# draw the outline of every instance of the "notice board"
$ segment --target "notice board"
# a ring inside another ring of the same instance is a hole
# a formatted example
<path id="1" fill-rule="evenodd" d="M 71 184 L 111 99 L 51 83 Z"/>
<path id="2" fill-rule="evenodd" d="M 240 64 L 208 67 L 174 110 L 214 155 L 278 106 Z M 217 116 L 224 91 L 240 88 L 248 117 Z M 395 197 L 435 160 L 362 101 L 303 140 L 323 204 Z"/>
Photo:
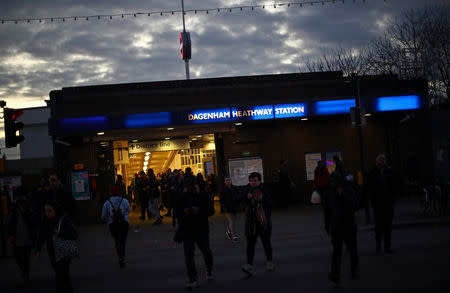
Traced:
<path id="1" fill-rule="evenodd" d="M 317 166 L 318 161 L 322 160 L 322 158 L 321 153 L 305 153 L 305 163 L 306 169 L 307 181 L 309 181 L 314 180 L 314 176 L 315 170 Z"/>
<path id="2" fill-rule="evenodd" d="M 76 201 L 77 200 L 90 200 L 90 192 L 89 175 L 87 171 L 80 171 L 78 172 L 72 172 L 71 177 L 72 190 L 72 194 Z"/>
<path id="3" fill-rule="evenodd" d="M 256 172 L 260 173 L 263 181 L 264 181 L 263 166 L 263 161 L 261 157 L 248 157 L 246 158 L 241 158 L 231 159 L 228 161 L 229 167 L 229 172 L 231 180 L 233 185 L 238 186 L 242 186 L 247 185 L 249 181 L 248 177 L 252 172 Z"/>

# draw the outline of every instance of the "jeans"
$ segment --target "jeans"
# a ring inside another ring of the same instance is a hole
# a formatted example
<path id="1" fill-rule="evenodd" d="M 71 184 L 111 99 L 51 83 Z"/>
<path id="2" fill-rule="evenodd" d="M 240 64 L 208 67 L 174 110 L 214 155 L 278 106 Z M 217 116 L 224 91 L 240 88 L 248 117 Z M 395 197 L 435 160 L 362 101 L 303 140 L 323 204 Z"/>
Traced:
<path id="1" fill-rule="evenodd" d="M 322 187 L 318 187 L 317 190 L 321 197 L 321 204 L 323 209 L 324 215 L 324 221 L 325 229 L 328 233 L 329 231 L 331 214 L 331 211 L 328 204 L 327 200 L 327 195 L 328 187 L 326 186 Z"/>
<path id="2" fill-rule="evenodd" d="M 268 262 L 272 261 L 272 256 L 273 252 L 270 237 L 271 237 L 271 233 L 263 233 L 259 235 L 247 235 L 247 264 L 252 265 L 253 265 L 254 261 L 255 248 L 258 236 L 260 237 L 266 256 L 266 258 Z"/>
<path id="3" fill-rule="evenodd" d="M 128 222 L 124 222 L 122 223 L 114 224 L 114 223 L 109 225 L 110 231 L 113 238 L 115 242 L 117 254 L 119 258 L 120 261 L 123 261 L 125 256 L 125 250 L 127 237 L 129 229 L 129 224 Z"/>
<path id="4" fill-rule="evenodd" d="M 183 241 L 186 269 L 187 267 L 188 276 L 190 281 L 197 281 L 198 277 L 195 262 L 195 243 L 202 253 L 204 257 L 204 261 L 207 269 L 208 274 L 212 273 L 213 267 L 213 257 L 211 249 L 210 250 L 209 234 L 202 234 L 204 235 L 192 236 L 187 235 Z"/>
<path id="5" fill-rule="evenodd" d="M 152 215 L 153 214 L 157 219 L 161 219 L 161 217 L 159 207 L 159 198 L 155 197 L 150 200 L 149 205 L 148 207 Z"/>
<path id="6" fill-rule="evenodd" d="M 24 277 L 28 278 L 29 277 L 30 265 L 30 260 L 32 247 L 30 246 L 13 246 L 13 251 L 16 262 Z"/>
<path id="7" fill-rule="evenodd" d="M 342 249 L 344 242 L 350 256 L 351 270 L 353 274 L 357 271 L 358 261 L 357 244 L 356 233 L 356 229 L 349 229 L 348 231 L 338 232 L 332 232 L 331 237 L 333 248 L 332 258 L 331 273 L 339 275 L 341 270 Z"/>
<path id="8" fill-rule="evenodd" d="M 236 213 L 226 213 L 225 215 L 227 219 L 229 224 L 228 225 L 228 231 L 230 231 L 233 237 L 234 236 L 236 235 L 235 232 Z"/>
<path id="9" fill-rule="evenodd" d="M 391 241 L 392 227 L 393 215 L 394 211 L 393 207 L 389 207 L 385 208 L 381 207 L 374 207 L 375 225 L 375 233 L 377 246 L 381 247 L 381 246 L 384 241 L 384 249 L 391 249 Z"/>
<path id="10" fill-rule="evenodd" d="M 47 249 L 49 256 L 50 262 L 55 272 L 56 286 L 56 293 L 72 293 L 73 291 L 72 284 L 70 276 L 70 261 L 63 261 L 57 262 L 56 260 L 55 253 L 53 245 L 50 239 L 47 243 Z"/>

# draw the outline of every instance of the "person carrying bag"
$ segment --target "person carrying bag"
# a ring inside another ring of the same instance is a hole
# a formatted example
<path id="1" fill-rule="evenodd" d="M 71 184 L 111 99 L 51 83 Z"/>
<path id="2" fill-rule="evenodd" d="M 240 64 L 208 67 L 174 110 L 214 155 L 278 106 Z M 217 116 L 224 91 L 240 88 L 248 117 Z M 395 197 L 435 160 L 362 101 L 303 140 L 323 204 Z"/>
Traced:
<path id="1" fill-rule="evenodd" d="M 36 246 L 36 256 L 39 260 L 42 246 L 46 243 L 49 260 L 55 272 L 56 286 L 56 292 L 67 293 L 73 292 L 72 284 L 70 276 L 70 267 L 71 259 L 78 256 L 78 249 L 75 241 L 78 239 L 78 234 L 74 226 L 69 217 L 62 215 L 62 207 L 55 201 L 47 201 L 45 205 L 45 218 L 38 235 Z"/>

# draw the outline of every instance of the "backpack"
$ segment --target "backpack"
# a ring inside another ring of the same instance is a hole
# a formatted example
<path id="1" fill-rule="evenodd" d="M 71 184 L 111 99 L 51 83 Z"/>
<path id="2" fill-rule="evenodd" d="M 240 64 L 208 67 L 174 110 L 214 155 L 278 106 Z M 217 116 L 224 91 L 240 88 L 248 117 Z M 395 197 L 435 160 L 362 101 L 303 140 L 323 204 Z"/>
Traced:
<path id="1" fill-rule="evenodd" d="M 118 207 L 116 209 L 110 199 L 109 201 L 112 208 L 112 216 L 113 224 L 116 224 L 125 222 L 123 213 L 120 207 L 123 200 L 123 197 L 120 202 Z"/>

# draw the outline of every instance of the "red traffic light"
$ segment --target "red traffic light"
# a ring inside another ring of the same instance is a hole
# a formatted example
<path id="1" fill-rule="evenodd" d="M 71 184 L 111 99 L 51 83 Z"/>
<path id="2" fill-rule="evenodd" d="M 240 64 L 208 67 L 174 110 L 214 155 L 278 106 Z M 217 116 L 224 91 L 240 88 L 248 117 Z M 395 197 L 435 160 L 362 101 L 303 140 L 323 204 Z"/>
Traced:
<path id="1" fill-rule="evenodd" d="M 21 116 L 23 115 L 23 110 L 15 110 L 15 113 L 12 114 L 11 119 L 15 120 Z"/>
<path id="2" fill-rule="evenodd" d="M 16 119 L 23 115 L 23 110 L 19 110 L 6 108 L 4 110 L 4 120 L 5 138 L 5 142 L 6 148 L 16 147 L 19 144 L 24 140 L 24 135 L 17 135 L 17 131 L 23 128 L 24 124 L 21 122 L 17 122 Z"/>

